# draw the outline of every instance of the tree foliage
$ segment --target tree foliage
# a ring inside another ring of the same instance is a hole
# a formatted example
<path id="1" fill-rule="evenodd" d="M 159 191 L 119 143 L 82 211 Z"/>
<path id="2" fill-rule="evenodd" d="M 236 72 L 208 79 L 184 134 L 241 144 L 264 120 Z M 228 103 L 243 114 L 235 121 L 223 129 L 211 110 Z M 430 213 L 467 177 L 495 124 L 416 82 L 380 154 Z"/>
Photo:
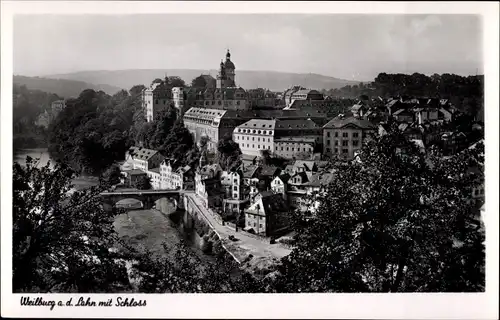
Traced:
<path id="1" fill-rule="evenodd" d="M 105 187 L 93 187 L 80 191 L 72 191 L 71 179 L 75 177 L 74 172 L 66 166 L 56 164 L 55 169 L 51 170 L 48 163 L 45 167 L 38 168 L 36 161 L 27 156 L 25 168 L 15 162 L 13 169 L 13 286 L 14 292 L 114 292 L 126 288 L 128 280 L 124 266 L 115 259 L 120 258 L 108 250 L 114 246 L 115 236 L 112 225 L 113 217 L 116 212 L 107 212 L 102 209 L 98 195 Z"/>
<path id="2" fill-rule="evenodd" d="M 428 156 L 422 153 L 394 127 L 390 134 L 374 139 L 363 146 L 360 156 L 361 160 L 348 165 L 334 164 L 334 180 L 319 199 L 319 208 L 315 211 L 300 215 L 295 218 L 296 238 L 297 245 L 290 255 L 284 258 L 279 277 L 274 290 L 282 292 L 431 292 L 484 291 L 484 236 L 478 231 L 475 216 L 477 212 L 469 203 L 473 187 L 481 182 L 482 174 L 469 174 L 469 168 L 475 166 L 482 167 L 482 152 L 481 147 L 465 151 L 452 157 L 445 157 L 434 151 Z"/>
<path id="3" fill-rule="evenodd" d="M 217 160 L 222 169 L 226 171 L 230 171 L 239 167 L 242 162 L 241 157 L 242 153 L 240 149 L 239 144 L 233 141 L 231 137 L 226 136 L 226 137 L 220 139 L 217 145 Z"/>
<path id="4" fill-rule="evenodd" d="M 97 93 L 93 90 L 84 90 L 78 98 L 67 100 L 66 107 L 49 127 L 49 152 L 52 158 L 66 163 L 79 172 L 85 172 L 93 174 L 99 174 L 116 161 L 123 159 L 125 151 L 133 144 L 132 136 L 140 134 L 132 130 L 135 119 L 140 118 L 137 114 L 141 107 L 139 87 L 135 87 L 130 91 L 135 93 L 135 96 L 130 96 L 128 92 L 124 90 L 120 91 L 114 95 L 110 96 L 101 91 Z"/>
<path id="5" fill-rule="evenodd" d="M 150 177 L 146 176 L 141 176 L 135 181 L 134 186 L 136 189 L 141 190 L 148 190 L 152 188 L 151 181 Z"/>
<path id="6" fill-rule="evenodd" d="M 134 273 L 134 278 L 138 279 L 137 288 L 139 292 L 152 293 L 241 293 L 262 292 L 261 284 L 249 274 L 245 272 L 241 272 L 235 262 L 223 256 L 217 255 L 214 262 L 205 262 L 185 247 L 185 245 L 180 244 L 175 250 L 173 256 L 165 258 L 151 258 L 152 254 L 146 252 L 143 254 L 135 252 L 133 254 L 136 262 L 133 267 Z"/>

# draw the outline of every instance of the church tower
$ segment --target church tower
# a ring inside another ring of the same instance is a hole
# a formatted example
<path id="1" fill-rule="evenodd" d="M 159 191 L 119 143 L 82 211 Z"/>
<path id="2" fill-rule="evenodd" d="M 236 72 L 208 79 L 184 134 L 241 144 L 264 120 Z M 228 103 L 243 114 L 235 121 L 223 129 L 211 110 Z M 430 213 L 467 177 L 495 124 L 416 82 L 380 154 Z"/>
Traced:
<path id="1" fill-rule="evenodd" d="M 234 63 L 230 60 L 231 56 L 229 49 L 228 50 L 226 54 L 226 60 L 224 65 L 227 79 L 227 87 L 235 87 L 235 67 Z"/>
<path id="2" fill-rule="evenodd" d="M 218 90 L 226 87 L 226 75 L 224 63 L 221 59 L 220 68 L 217 77 L 216 82 Z"/>
<path id="3" fill-rule="evenodd" d="M 217 76 L 217 88 L 220 89 L 231 87 L 235 87 L 235 67 L 234 63 L 230 60 L 231 55 L 229 51 L 229 49 L 226 54 L 226 58 L 225 62 L 221 61 L 220 68 L 220 69 Z"/>

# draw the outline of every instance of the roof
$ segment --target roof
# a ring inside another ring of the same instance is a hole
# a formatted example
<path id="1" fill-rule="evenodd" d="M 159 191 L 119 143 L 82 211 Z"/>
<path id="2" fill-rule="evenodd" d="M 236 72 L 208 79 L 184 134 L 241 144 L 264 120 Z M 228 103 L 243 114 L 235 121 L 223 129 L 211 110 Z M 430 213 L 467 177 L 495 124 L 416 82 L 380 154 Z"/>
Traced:
<path id="1" fill-rule="evenodd" d="M 223 117 L 227 110 L 203 108 L 193 107 L 191 108 L 185 112 L 183 118 L 186 119 L 193 118 L 211 121 L 217 117 Z"/>
<path id="2" fill-rule="evenodd" d="M 131 169 L 133 170 L 124 171 L 129 175 L 145 175 L 148 174 L 144 171 L 139 169 Z"/>
<path id="3" fill-rule="evenodd" d="M 276 130 L 290 130 L 294 129 L 298 130 L 303 129 L 320 129 L 320 127 L 313 121 L 309 119 L 305 120 L 291 119 L 288 119 L 284 120 L 277 120 L 276 125 Z"/>
<path id="4" fill-rule="evenodd" d="M 149 169 L 148 171 L 153 173 L 158 174 L 160 173 L 160 168 L 156 167 L 156 168 Z"/>
<path id="5" fill-rule="evenodd" d="M 247 166 L 243 171 L 243 177 L 246 178 L 254 178 L 256 173 L 259 168 L 258 166 Z"/>
<path id="6" fill-rule="evenodd" d="M 308 186 L 317 187 L 326 185 L 332 182 L 335 176 L 331 173 L 319 173 L 313 175 L 308 183 L 306 183 Z"/>
<path id="7" fill-rule="evenodd" d="M 291 175 L 287 173 L 283 173 L 285 174 L 282 174 L 275 178 L 278 178 L 285 183 L 287 183 L 290 178 L 291 178 Z"/>
<path id="8" fill-rule="evenodd" d="M 298 172 L 291 177 L 292 178 L 293 178 L 297 176 L 300 176 L 302 179 L 302 184 L 308 183 L 309 179 L 308 175 L 304 172 Z"/>
<path id="9" fill-rule="evenodd" d="M 298 142 L 311 143 L 315 143 L 316 141 L 316 139 L 312 137 L 306 137 L 298 136 L 300 137 L 288 136 L 284 136 L 274 139 L 275 144 L 276 143 L 279 142 Z"/>
<path id="10" fill-rule="evenodd" d="M 276 122 L 276 120 L 255 119 L 252 119 L 238 126 L 237 128 L 244 128 L 259 129 L 263 129 L 274 130 Z"/>
<path id="11" fill-rule="evenodd" d="M 297 91 L 296 91 L 291 95 L 299 94 L 303 95 L 306 94 L 304 95 L 315 94 L 322 94 L 319 91 L 311 89 L 302 89 Z"/>
<path id="12" fill-rule="evenodd" d="M 362 104 L 356 104 L 352 106 L 351 109 L 351 110 L 356 111 L 357 111 L 362 108 L 366 106 Z"/>
<path id="13" fill-rule="evenodd" d="M 406 109 L 400 109 L 398 110 L 392 114 L 394 115 L 398 115 L 402 114 L 403 115 L 408 114 L 412 114 L 412 112 L 410 110 Z"/>
<path id="14" fill-rule="evenodd" d="M 343 117 L 339 115 L 333 119 L 328 122 L 323 128 L 342 128 L 350 124 L 358 127 L 362 129 L 373 129 L 377 127 L 371 122 L 367 120 L 353 117 Z"/>
<path id="15" fill-rule="evenodd" d="M 260 173 L 261 176 L 273 176 L 280 170 L 278 167 L 272 166 L 262 166 Z"/>
<path id="16" fill-rule="evenodd" d="M 187 165 L 183 167 L 179 167 L 176 171 L 177 173 L 181 173 L 184 174 L 188 172 L 192 169 L 189 165 Z"/>
<path id="17" fill-rule="evenodd" d="M 261 208 L 259 202 L 252 204 L 249 208 L 245 209 L 245 212 L 261 215 L 265 215 L 266 216 L 275 212 L 288 212 L 288 207 L 286 203 L 281 194 L 275 194 L 269 191 L 265 191 L 258 194 L 257 196 L 261 196 L 262 206 Z"/>
<path id="18" fill-rule="evenodd" d="M 129 155 L 133 157 L 132 158 L 140 160 L 147 160 L 151 159 L 154 155 L 158 153 L 158 151 L 156 150 L 149 149 L 138 147 L 130 147 L 128 151 Z"/>
<path id="19" fill-rule="evenodd" d="M 305 167 L 308 171 L 312 171 L 314 169 L 315 163 L 314 161 L 302 160 L 296 160 L 294 164 L 294 168 L 301 167 Z"/>

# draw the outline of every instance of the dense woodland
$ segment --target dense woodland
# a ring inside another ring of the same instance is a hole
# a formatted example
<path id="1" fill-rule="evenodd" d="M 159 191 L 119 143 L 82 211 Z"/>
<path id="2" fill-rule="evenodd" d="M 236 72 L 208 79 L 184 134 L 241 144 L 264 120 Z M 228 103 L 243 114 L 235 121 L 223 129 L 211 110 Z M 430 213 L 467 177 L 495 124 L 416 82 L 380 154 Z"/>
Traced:
<path id="1" fill-rule="evenodd" d="M 13 141 L 14 149 L 23 148 L 28 148 L 43 147 L 47 146 L 46 135 L 46 131 L 44 127 L 37 126 L 36 122 L 39 115 L 50 108 L 52 102 L 62 98 L 54 94 L 48 93 L 37 90 L 31 90 L 24 86 L 13 84 Z"/>

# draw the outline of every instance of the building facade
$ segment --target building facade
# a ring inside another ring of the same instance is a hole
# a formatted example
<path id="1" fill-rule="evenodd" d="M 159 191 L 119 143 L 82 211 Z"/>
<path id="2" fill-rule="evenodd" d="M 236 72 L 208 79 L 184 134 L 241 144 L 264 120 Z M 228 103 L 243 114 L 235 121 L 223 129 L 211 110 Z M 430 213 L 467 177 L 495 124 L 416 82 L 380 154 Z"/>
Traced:
<path id="1" fill-rule="evenodd" d="M 174 103 L 172 95 L 172 87 L 164 81 L 158 79 L 153 82 L 149 88 L 145 88 L 142 92 L 142 107 L 145 112 L 147 122 L 151 122 L 155 120 L 157 116 L 161 111 L 174 106 Z"/>
<path id="2" fill-rule="evenodd" d="M 245 230 L 263 236 L 274 236 L 286 231 L 289 226 L 289 209 L 284 200 L 280 194 L 275 194 L 270 191 L 260 192 L 256 197 L 255 200 L 248 208 L 244 210 L 245 216 Z"/>
<path id="3" fill-rule="evenodd" d="M 356 152 L 361 149 L 363 141 L 372 134 L 376 132 L 377 127 L 367 120 L 350 117 L 346 117 L 340 115 L 327 123 L 323 128 L 323 155 L 329 157 L 336 156 L 345 160 L 352 160 L 354 157 Z"/>
<path id="4" fill-rule="evenodd" d="M 262 150 L 266 150 L 272 155 L 282 156 L 286 158 L 291 158 L 302 153 L 312 153 L 315 145 L 321 143 L 321 128 L 313 121 L 309 119 L 299 120 L 287 120 L 276 119 L 272 120 L 262 119 L 253 119 L 237 127 L 234 131 L 233 136 L 233 140 L 239 144 L 241 150 L 244 155 L 259 156 L 261 155 Z"/>
<path id="5" fill-rule="evenodd" d="M 159 152 L 155 150 L 138 147 L 132 147 L 125 153 L 125 163 L 131 165 L 133 169 L 139 169 L 145 171 L 151 170 L 151 169 L 159 167 L 162 162 L 164 158 Z"/>

